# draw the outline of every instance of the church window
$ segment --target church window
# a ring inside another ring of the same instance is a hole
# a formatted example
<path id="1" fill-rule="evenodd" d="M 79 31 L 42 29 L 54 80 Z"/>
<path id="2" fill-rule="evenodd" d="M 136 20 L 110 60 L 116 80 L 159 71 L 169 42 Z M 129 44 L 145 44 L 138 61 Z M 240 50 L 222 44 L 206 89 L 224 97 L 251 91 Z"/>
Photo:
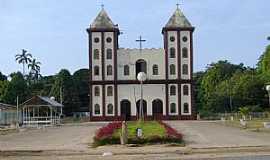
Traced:
<path id="1" fill-rule="evenodd" d="M 188 75 L 188 65 L 187 64 L 183 64 L 182 68 L 182 72 L 184 75 Z"/>
<path id="2" fill-rule="evenodd" d="M 175 41 L 175 37 L 173 36 L 171 36 L 170 39 L 171 42 L 174 42 Z"/>
<path id="3" fill-rule="evenodd" d="M 189 86 L 188 85 L 184 85 L 183 88 L 183 95 L 188 96 L 189 94 Z"/>
<path id="4" fill-rule="evenodd" d="M 98 60 L 99 58 L 99 50 L 98 49 L 94 49 L 94 59 Z"/>
<path id="5" fill-rule="evenodd" d="M 107 75 L 112 75 L 112 67 L 113 66 L 109 65 L 107 67 Z"/>
<path id="6" fill-rule="evenodd" d="M 108 49 L 106 50 L 107 54 L 107 58 L 106 56 L 107 59 L 112 59 L 112 49 Z"/>
<path id="7" fill-rule="evenodd" d="M 175 96 L 176 94 L 176 86 L 172 85 L 170 87 L 170 94 L 171 96 Z"/>
<path id="8" fill-rule="evenodd" d="M 175 103 L 171 103 L 170 106 L 170 113 L 175 114 L 176 112 L 176 104 Z"/>
<path id="9" fill-rule="evenodd" d="M 99 38 L 97 37 L 95 37 L 94 40 L 95 43 L 98 43 L 99 42 Z"/>
<path id="10" fill-rule="evenodd" d="M 188 103 L 184 103 L 184 107 L 183 112 L 185 113 L 189 113 L 189 104 Z"/>
<path id="11" fill-rule="evenodd" d="M 97 85 L 94 89 L 94 95 L 96 96 L 100 96 L 100 89 Z"/>
<path id="12" fill-rule="evenodd" d="M 108 86 L 107 89 L 107 96 L 113 96 L 113 87 L 112 86 Z"/>
<path id="13" fill-rule="evenodd" d="M 158 65 L 154 64 L 156 65 L 153 65 L 153 75 L 158 75 L 159 74 L 158 71 Z"/>
<path id="14" fill-rule="evenodd" d="M 108 114 L 112 115 L 113 113 L 113 105 L 112 104 L 108 104 L 107 109 L 107 114 Z"/>
<path id="15" fill-rule="evenodd" d="M 94 75 L 98 76 L 99 74 L 99 68 L 100 67 L 96 66 L 94 68 Z"/>
<path id="16" fill-rule="evenodd" d="M 109 43 L 113 42 L 112 41 L 112 38 L 110 37 L 109 37 L 105 40 Z"/>
<path id="17" fill-rule="evenodd" d="M 188 38 L 185 36 L 182 38 L 183 42 L 187 42 Z"/>
<path id="18" fill-rule="evenodd" d="M 94 108 L 94 112 L 97 116 L 98 115 L 101 113 L 100 110 L 100 105 L 99 104 L 95 104 Z"/>
<path id="19" fill-rule="evenodd" d="M 170 75 L 175 75 L 176 73 L 175 69 L 175 65 L 173 64 L 171 64 L 170 67 Z"/>
<path id="20" fill-rule="evenodd" d="M 175 58 L 175 53 L 176 51 L 174 47 L 171 47 L 170 50 L 170 58 Z"/>
<path id="21" fill-rule="evenodd" d="M 129 67 L 130 66 L 126 65 L 124 67 L 124 74 L 125 76 L 129 75 Z"/>
<path id="22" fill-rule="evenodd" d="M 186 47 L 182 49 L 182 57 L 184 58 L 188 58 L 188 49 Z"/>

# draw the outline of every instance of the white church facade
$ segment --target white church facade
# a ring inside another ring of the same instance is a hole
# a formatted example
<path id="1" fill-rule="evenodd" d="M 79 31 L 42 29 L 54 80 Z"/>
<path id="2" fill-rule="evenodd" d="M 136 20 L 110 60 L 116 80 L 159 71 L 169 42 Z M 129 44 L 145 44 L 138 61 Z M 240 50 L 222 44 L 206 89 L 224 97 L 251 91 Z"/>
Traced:
<path id="1" fill-rule="evenodd" d="M 90 121 L 97 121 L 128 120 L 134 120 L 138 118 L 141 95 L 140 90 L 140 82 L 136 79 L 138 72 L 146 72 L 147 78 L 143 85 L 143 111 L 145 119 L 150 120 L 154 119 L 159 120 L 192 120 L 196 118 L 195 113 L 193 83 L 192 77 L 193 69 L 193 34 L 194 28 L 178 7 L 164 28 L 163 26 L 162 32 L 164 39 L 164 47 L 160 49 L 129 49 L 119 48 L 118 41 L 120 33 L 118 26 L 113 23 L 103 8 L 87 30 L 89 37 L 89 65 L 91 73 L 90 78 Z"/>

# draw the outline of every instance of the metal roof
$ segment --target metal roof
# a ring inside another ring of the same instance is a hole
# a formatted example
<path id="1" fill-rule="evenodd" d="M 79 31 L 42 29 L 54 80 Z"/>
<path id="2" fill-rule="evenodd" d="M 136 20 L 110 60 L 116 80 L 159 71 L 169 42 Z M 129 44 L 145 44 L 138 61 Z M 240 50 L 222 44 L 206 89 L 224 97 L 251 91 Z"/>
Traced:
<path id="1" fill-rule="evenodd" d="M 191 23 L 188 20 L 179 8 L 178 7 L 171 17 L 167 23 L 165 27 L 167 28 L 174 27 L 192 27 Z"/>
<path id="2" fill-rule="evenodd" d="M 8 104 L 0 103 L 0 109 L 12 109 L 16 107 L 13 105 Z"/>
<path id="3" fill-rule="evenodd" d="M 115 26 L 112 21 L 105 10 L 106 9 L 102 9 L 98 15 L 95 19 L 94 21 L 90 26 L 90 28 L 118 28 L 116 24 Z"/>
<path id="4" fill-rule="evenodd" d="M 59 107 L 63 107 L 63 105 L 52 99 L 48 97 L 40 96 L 35 96 L 30 99 L 21 104 L 20 106 L 46 106 Z"/>

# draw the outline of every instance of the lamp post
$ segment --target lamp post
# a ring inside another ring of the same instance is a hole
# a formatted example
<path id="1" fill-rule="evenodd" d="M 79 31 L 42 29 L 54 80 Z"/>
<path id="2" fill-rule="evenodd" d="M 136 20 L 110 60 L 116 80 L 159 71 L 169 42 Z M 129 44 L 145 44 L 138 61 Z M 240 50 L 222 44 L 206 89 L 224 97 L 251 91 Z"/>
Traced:
<path id="1" fill-rule="evenodd" d="M 268 85 L 270 84 L 266 85 L 266 91 L 268 92 L 269 100 L 269 107 L 270 105 L 270 85 Z"/>
<path id="2" fill-rule="evenodd" d="M 140 102 L 139 115 L 139 120 L 144 120 L 143 117 L 144 119 L 143 110 L 143 83 L 146 79 L 146 74 L 144 72 L 140 72 L 139 74 L 138 72 L 137 78 L 140 82 L 140 86 L 141 96 Z"/>

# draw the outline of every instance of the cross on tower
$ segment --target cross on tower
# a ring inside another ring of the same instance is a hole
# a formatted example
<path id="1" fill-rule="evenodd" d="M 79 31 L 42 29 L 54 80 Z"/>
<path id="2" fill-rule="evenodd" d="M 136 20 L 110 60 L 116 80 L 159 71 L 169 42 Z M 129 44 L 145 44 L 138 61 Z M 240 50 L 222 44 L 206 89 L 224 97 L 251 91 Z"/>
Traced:
<path id="1" fill-rule="evenodd" d="M 104 4 L 101 4 L 101 8 L 104 9 Z"/>
<path id="2" fill-rule="evenodd" d="M 147 40 L 142 39 L 142 36 L 139 36 L 139 39 L 136 40 L 136 42 L 139 42 L 140 46 L 140 53 L 142 50 L 142 42 L 145 42 Z"/>

